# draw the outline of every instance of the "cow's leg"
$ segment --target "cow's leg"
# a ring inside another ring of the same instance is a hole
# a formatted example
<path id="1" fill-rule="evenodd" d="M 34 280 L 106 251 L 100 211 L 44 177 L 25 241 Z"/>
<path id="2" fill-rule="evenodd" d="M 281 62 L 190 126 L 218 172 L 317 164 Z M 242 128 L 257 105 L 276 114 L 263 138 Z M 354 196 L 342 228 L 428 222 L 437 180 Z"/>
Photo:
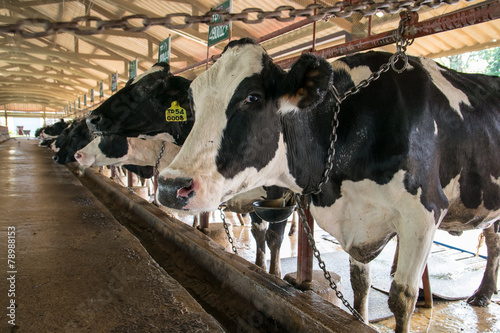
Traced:
<path id="1" fill-rule="evenodd" d="M 271 256 L 269 273 L 281 278 L 280 252 L 280 250 L 283 240 L 284 232 L 287 224 L 287 220 L 277 223 L 270 223 L 268 229 L 266 233 L 266 241 L 269 248 Z"/>
<path id="2" fill-rule="evenodd" d="M 260 219 L 254 212 L 250 213 L 251 221 L 251 230 L 252 234 L 256 241 L 256 245 L 257 249 L 256 258 L 255 264 L 265 270 L 267 270 L 265 250 L 266 246 L 265 240 L 266 236 L 267 222 Z"/>
<path id="3" fill-rule="evenodd" d="M 500 235 L 494 231 L 494 224 L 489 228 L 482 231 L 485 236 L 487 251 L 487 263 L 483 278 L 479 287 L 474 293 L 473 295 L 468 298 L 467 302 L 472 305 L 479 306 L 487 306 L 490 302 L 492 296 L 497 290 L 497 280 L 499 268 L 500 246 Z"/>
<path id="4" fill-rule="evenodd" d="M 399 247 L 399 251 L 397 263 L 397 269 L 393 281 L 391 285 L 388 304 L 390 309 L 394 314 L 396 321 L 396 333 L 409 332 L 410 319 L 415 307 L 416 302 L 418 295 L 420 281 L 423 273 L 432 244 L 435 232 L 437 228 L 433 217 L 428 216 L 424 217 L 421 215 L 422 219 L 418 220 L 418 213 L 411 217 L 407 217 L 407 223 L 398 227 Z"/>
<path id="5" fill-rule="evenodd" d="M 364 264 L 355 260 L 354 258 L 350 257 L 350 273 L 351 285 L 353 290 L 354 298 L 354 302 L 353 306 L 363 318 L 367 324 L 368 322 L 368 300 L 369 292 L 371 284 L 371 280 L 370 269 L 369 264 Z"/>

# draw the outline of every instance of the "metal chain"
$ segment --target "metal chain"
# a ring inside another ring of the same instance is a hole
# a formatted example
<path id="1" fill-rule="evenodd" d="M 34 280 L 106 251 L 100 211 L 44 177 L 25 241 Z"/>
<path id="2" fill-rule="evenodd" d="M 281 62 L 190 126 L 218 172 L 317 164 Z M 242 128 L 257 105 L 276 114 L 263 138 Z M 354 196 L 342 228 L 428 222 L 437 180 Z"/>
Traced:
<path id="1" fill-rule="evenodd" d="M 115 179 L 117 179 L 119 184 L 126 188 L 130 191 L 135 194 L 137 194 L 132 188 L 127 185 L 125 185 L 119 176 L 115 174 Z M 127 170 L 127 172 L 131 172 L 129 171 Z"/>
<path id="2" fill-rule="evenodd" d="M 158 156 L 158 158 L 154 166 L 155 170 L 155 177 L 158 178 L 159 172 L 159 165 L 162 157 L 164 153 L 165 147 L 165 141 L 162 141 L 162 146 Z"/>
<path id="3" fill-rule="evenodd" d="M 298 209 L 300 220 L 301 218 L 303 228 L 307 236 L 309 245 L 313 248 L 313 254 L 319 262 L 319 266 L 323 271 L 325 279 L 329 282 L 330 288 L 334 290 L 336 295 L 342 302 L 345 307 L 360 321 L 364 322 L 363 318 L 356 309 L 354 309 L 339 290 L 337 285 L 326 268 L 326 264 L 322 259 L 319 251 L 316 246 L 314 238 L 311 232 L 311 229 L 307 221 L 302 203 L 302 196 L 298 194 L 295 194 L 295 200 L 298 205 Z"/>
<path id="4" fill-rule="evenodd" d="M 237 255 L 237 250 L 234 244 L 234 241 L 230 234 L 229 230 L 228 225 L 225 218 L 225 214 L 223 211 L 222 206 L 221 204 L 218 208 L 223 224 L 224 229 L 226 233 L 228 240 L 232 247 L 232 251 Z"/>
<path id="5" fill-rule="evenodd" d="M 297 9 L 292 6 L 286 5 L 277 7 L 274 11 L 265 11 L 259 8 L 247 8 L 238 13 L 228 13 L 223 10 L 213 10 L 201 15 L 192 15 L 184 13 L 176 13 L 168 14 L 163 17 L 152 18 L 141 14 L 125 16 L 115 20 L 104 20 L 96 16 L 80 16 L 65 22 L 53 22 L 47 19 L 40 18 L 22 19 L 14 23 L 0 26 L 0 34 L 18 34 L 25 38 L 38 38 L 62 32 L 71 32 L 77 35 L 88 35 L 103 34 L 112 29 L 120 29 L 131 32 L 143 32 L 153 26 L 162 26 L 172 30 L 190 28 L 194 24 L 202 23 L 212 26 L 226 25 L 233 21 L 240 21 L 246 24 L 256 24 L 261 23 L 266 19 L 274 19 L 280 22 L 288 22 L 304 17 L 312 21 L 327 20 L 332 17 L 341 18 L 349 17 L 354 13 L 359 13 L 365 16 L 370 16 L 378 12 L 384 12 L 388 14 L 394 14 L 404 10 L 414 12 L 419 10 L 424 6 L 433 9 L 445 4 L 456 4 L 460 0 L 387 0 L 380 2 L 375 2 L 371 0 L 363 0 L 356 4 L 340 1 L 332 6 L 324 6 L 320 4 L 310 4 L 302 9 Z M 212 16 L 219 15 L 220 22 L 212 22 Z"/>
<path id="6" fill-rule="evenodd" d="M 363 88 L 365 88 L 380 78 L 381 74 L 386 72 L 391 68 L 399 74 L 406 70 L 408 63 L 408 57 L 406 53 L 407 47 L 413 43 L 413 40 L 409 40 L 403 36 L 406 27 L 406 23 L 410 20 L 408 12 L 403 18 L 402 18 L 396 31 L 396 43 L 397 49 L 396 53 L 392 55 L 387 63 L 382 64 L 378 70 L 370 75 L 367 79 L 361 81 L 356 85 L 347 90 L 343 95 L 340 95 L 334 85 L 330 86 L 330 90 L 336 100 L 336 102 L 332 122 L 332 131 L 330 135 L 330 143 L 326 165 L 320 181 L 316 189 L 310 193 L 319 194 L 322 190 L 323 186 L 329 181 L 329 176 L 334 167 L 333 160 L 335 153 L 335 144 L 337 140 L 337 131 L 339 124 L 338 116 L 340 112 L 340 104 L 347 98 L 358 93 Z M 401 69 L 396 69 L 396 64 L 400 59 L 403 59 L 403 65 Z"/>

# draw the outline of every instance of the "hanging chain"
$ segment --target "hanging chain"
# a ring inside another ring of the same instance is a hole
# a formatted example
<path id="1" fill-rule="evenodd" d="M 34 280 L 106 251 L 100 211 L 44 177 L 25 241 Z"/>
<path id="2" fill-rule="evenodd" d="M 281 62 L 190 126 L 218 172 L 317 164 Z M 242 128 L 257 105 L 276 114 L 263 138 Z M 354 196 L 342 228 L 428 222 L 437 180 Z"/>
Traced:
<path id="1" fill-rule="evenodd" d="M 310 193 L 319 194 L 322 190 L 323 186 L 329 181 L 329 176 L 334 167 L 333 160 L 335 153 L 335 144 L 337 140 L 337 131 L 339 124 L 338 116 L 340 112 L 340 104 L 347 98 L 352 95 L 356 94 L 361 90 L 380 78 L 381 74 L 386 72 L 391 68 L 398 73 L 402 73 L 408 67 L 408 57 L 406 53 L 407 47 L 413 43 L 413 40 L 409 40 L 403 36 L 406 26 L 410 19 L 409 13 L 406 13 L 399 23 L 399 27 L 396 31 L 396 43 L 397 49 L 396 53 L 392 55 L 387 63 L 382 64 L 378 70 L 374 72 L 366 79 L 361 81 L 356 85 L 347 90 L 343 95 L 340 95 L 333 83 L 330 90 L 336 100 L 332 122 L 332 131 L 330 135 L 330 145 L 328 151 L 326 166 L 316 190 Z M 403 65 L 400 70 L 396 68 L 396 64 L 400 59 L 403 59 Z"/>
<path id="2" fill-rule="evenodd" d="M 130 191 L 135 194 L 137 194 L 132 188 L 127 185 L 125 185 L 119 176 L 115 174 L 115 179 L 117 179 L 119 184 L 126 188 Z M 130 172 L 128 169 L 127 172 Z"/>
<path id="3" fill-rule="evenodd" d="M 364 322 L 364 320 L 357 310 L 354 309 L 339 290 L 337 285 L 326 268 L 326 264 L 322 259 L 319 251 L 317 247 L 305 214 L 304 209 L 302 202 L 302 196 L 298 194 L 295 194 L 295 199 L 298 204 L 298 208 L 299 216 L 302 222 L 302 225 L 307 236 L 309 245 L 313 248 L 313 254 L 319 262 L 319 266 L 323 271 L 325 279 L 329 282 L 330 288 L 334 290 L 336 295 L 341 301 L 346 308 L 360 321 Z"/>
<path id="4" fill-rule="evenodd" d="M 164 153 L 165 147 L 165 141 L 162 141 L 162 146 L 159 153 L 158 158 L 154 166 L 155 170 L 155 177 L 158 178 L 159 172 L 159 165 L 162 157 Z"/>
<path id="5" fill-rule="evenodd" d="M 159 17 L 151 18 L 146 15 L 139 14 L 126 16 L 115 20 L 104 20 L 96 16 L 81 16 L 65 22 L 53 22 L 47 19 L 41 18 L 22 19 L 14 23 L 0 26 L 0 34 L 18 34 L 25 38 L 38 38 L 62 32 L 71 32 L 77 35 L 88 35 L 103 34 L 112 29 L 121 29 L 128 32 L 143 32 L 153 26 L 161 26 L 175 30 L 185 29 L 189 28 L 194 24 L 202 23 L 211 26 L 225 25 L 233 21 L 240 21 L 246 24 L 256 24 L 261 23 L 266 19 L 274 19 L 280 22 L 289 22 L 299 18 L 306 18 L 312 21 L 327 20 L 332 17 L 337 18 L 345 18 L 354 13 L 359 13 L 365 16 L 370 16 L 378 12 L 384 12 L 388 14 L 395 14 L 404 10 L 414 12 L 420 10 L 423 6 L 433 9 L 445 4 L 456 4 L 460 0 L 405 0 L 401 1 L 387 0 L 380 2 L 375 2 L 371 0 L 363 0 L 355 4 L 350 4 L 342 0 L 331 6 L 324 6 L 320 4 L 310 4 L 301 10 L 288 5 L 279 6 L 272 11 L 265 11 L 259 8 L 247 8 L 238 13 L 228 13 L 223 10 L 213 10 L 199 16 L 182 13 L 174 13 Z M 212 22 L 212 16 L 217 15 L 221 19 L 217 22 Z"/>
<path id="6" fill-rule="evenodd" d="M 218 208 L 223 224 L 224 229 L 226 233 L 229 243 L 231 244 L 232 250 L 236 255 L 238 254 L 237 251 L 236 247 L 235 247 L 233 238 L 231 237 L 227 222 L 226 223 L 225 214 L 223 211 L 222 206 L 221 204 Z"/>

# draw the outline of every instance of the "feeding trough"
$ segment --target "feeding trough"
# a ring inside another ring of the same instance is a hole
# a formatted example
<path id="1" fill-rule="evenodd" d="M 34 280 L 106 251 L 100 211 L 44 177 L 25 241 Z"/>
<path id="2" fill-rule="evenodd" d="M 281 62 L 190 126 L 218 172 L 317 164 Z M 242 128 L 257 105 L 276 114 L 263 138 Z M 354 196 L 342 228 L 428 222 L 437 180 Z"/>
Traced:
<path id="1" fill-rule="evenodd" d="M 253 207 L 256 214 L 262 219 L 270 223 L 276 223 L 281 222 L 285 220 L 291 215 L 297 205 L 291 203 L 291 201 L 287 201 L 283 198 L 278 199 L 270 200 L 260 200 L 253 203 Z"/>

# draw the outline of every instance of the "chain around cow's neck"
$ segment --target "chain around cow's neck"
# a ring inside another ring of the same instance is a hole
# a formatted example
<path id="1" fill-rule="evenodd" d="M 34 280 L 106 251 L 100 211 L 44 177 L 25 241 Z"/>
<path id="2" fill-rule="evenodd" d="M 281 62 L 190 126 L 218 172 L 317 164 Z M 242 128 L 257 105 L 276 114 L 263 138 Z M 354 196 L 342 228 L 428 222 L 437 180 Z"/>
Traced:
<path id="1" fill-rule="evenodd" d="M 358 93 L 361 89 L 366 87 L 372 82 L 380 78 L 381 74 L 386 72 L 391 68 L 398 73 L 405 71 L 408 65 L 408 57 L 406 53 L 407 47 L 413 43 L 413 40 L 409 40 L 403 35 L 406 27 L 406 23 L 410 21 L 409 13 L 405 13 L 407 14 L 402 18 L 396 31 L 396 41 L 397 51 L 390 57 L 388 62 L 381 65 L 378 71 L 371 74 L 367 79 L 363 80 L 357 85 L 353 86 L 341 95 L 333 84 L 330 86 L 330 91 L 335 100 L 334 112 L 331 125 L 332 127 L 332 131 L 330 135 L 330 143 L 326 165 L 322 174 L 322 178 L 316 189 L 306 194 L 319 194 L 322 190 L 323 186 L 329 181 L 329 176 L 333 169 L 333 161 L 335 153 L 335 144 L 338 138 L 337 135 L 337 131 L 339 124 L 338 116 L 340 112 L 340 106 L 343 101 L 350 96 Z M 399 70 L 396 66 L 400 59 L 403 61 L 403 65 Z"/>

